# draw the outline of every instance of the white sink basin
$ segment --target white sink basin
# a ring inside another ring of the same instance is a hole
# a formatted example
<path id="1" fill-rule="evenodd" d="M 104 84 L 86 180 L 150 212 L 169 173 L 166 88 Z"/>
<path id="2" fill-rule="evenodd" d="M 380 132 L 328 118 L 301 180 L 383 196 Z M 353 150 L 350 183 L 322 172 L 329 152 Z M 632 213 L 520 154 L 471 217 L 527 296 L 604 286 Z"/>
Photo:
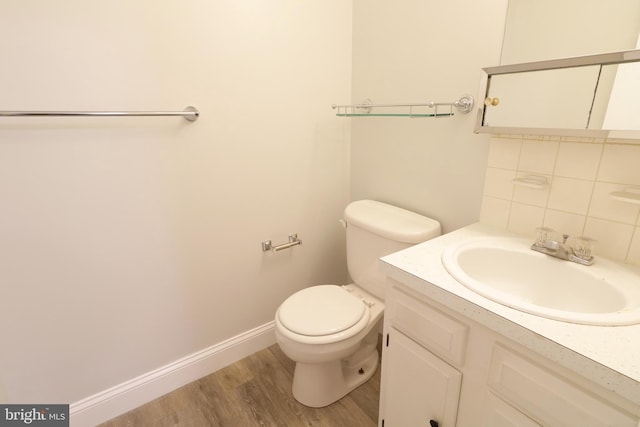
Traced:
<path id="1" fill-rule="evenodd" d="M 476 293 L 494 301 L 521 311 L 552 319 L 582 324 L 609 326 L 640 323 L 640 269 L 598 257 L 592 266 L 584 266 L 529 250 L 530 243 L 522 239 L 497 237 L 475 239 L 450 247 L 443 253 L 442 262 L 447 271 L 460 283 Z"/>

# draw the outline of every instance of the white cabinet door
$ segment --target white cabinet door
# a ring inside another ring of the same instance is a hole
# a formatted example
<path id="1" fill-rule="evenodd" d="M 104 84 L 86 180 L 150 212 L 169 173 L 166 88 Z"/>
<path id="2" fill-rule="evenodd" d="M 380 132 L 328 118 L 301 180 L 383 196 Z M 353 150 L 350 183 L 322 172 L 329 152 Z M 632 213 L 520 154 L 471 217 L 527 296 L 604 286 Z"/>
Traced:
<path id="1" fill-rule="evenodd" d="M 389 346 L 383 350 L 387 353 L 383 368 L 385 379 L 384 426 L 389 427 L 428 427 L 437 423 L 438 427 L 455 427 L 457 414 L 462 375 L 461 373 L 400 332 L 393 328 L 389 328 Z"/>

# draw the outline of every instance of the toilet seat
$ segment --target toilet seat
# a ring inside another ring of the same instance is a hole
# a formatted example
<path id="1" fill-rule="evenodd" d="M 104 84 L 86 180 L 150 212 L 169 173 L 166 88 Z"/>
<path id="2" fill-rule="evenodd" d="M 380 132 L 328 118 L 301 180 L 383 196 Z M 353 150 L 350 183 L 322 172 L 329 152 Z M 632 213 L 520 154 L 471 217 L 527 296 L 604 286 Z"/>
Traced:
<path id="1" fill-rule="evenodd" d="M 277 316 L 281 325 L 293 334 L 309 337 L 324 337 L 337 334 L 343 339 L 356 334 L 362 330 L 368 322 L 369 314 L 368 307 L 358 298 L 336 285 L 320 285 L 304 289 L 292 295 L 283 302 L 278 311 Z"/>

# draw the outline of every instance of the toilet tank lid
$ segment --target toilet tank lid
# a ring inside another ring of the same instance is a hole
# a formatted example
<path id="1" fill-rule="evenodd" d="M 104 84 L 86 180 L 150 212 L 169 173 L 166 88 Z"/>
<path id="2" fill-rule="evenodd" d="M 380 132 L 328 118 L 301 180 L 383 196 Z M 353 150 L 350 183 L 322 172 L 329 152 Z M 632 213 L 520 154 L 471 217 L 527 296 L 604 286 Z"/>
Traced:
<path id="1" fill-rule="evenodd" d="M 361 200 L 350 203 L 344 211 L 344 218 L 348 225 L 352 224 L 388 239 L 404 243 L 416 244 L 441 235 L 441 226 L 438 221 L 404 209 L 373 200 Z"/>

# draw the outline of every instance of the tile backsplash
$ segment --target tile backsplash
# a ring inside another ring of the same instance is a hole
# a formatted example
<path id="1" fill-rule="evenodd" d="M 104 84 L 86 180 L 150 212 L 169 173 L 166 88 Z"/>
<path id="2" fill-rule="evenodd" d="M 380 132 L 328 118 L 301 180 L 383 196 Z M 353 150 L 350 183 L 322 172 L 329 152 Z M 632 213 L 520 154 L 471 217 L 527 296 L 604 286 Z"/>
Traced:
<path id="1" fill-rule="evenodd" d="M 611 141 L 562 137 L 511 136 L 492 136 L 488 160 L 480 222 L 494 225 L 533 238 L 537 227 L 544 226 L 572 236 L 586 236 L 597 240 L 595 254 L 633 264 L 640 265 L 640 205 L 616 200 L 610 197 L 611 192 L 635 189 L 640 193 L 640 141 Z M 550 184 L 547 188 L 539 189 L 513 184 L 512 179 L 528 175 L 545 176 Z"/>

